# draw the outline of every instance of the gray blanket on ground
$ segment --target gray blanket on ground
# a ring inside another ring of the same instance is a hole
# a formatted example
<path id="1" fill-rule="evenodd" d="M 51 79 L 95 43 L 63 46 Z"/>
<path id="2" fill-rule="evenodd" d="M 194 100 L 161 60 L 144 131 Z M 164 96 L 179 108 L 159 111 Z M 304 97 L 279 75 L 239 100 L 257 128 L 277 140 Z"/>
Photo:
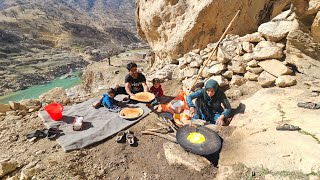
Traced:
<path id="1" fill-rule="evenodd" d="M 97 101 L 97 99 L 92 99 L 82 103 L 64 107 L 63 114 L 63 118 L 59 121 L 55 121 L 51 120 L 51 119 L 46 111 L 39 112 L 39 117 L 43 120 L 45 125 L 49 128 L 55 125 L 60 125 L 58 130 L 62 130 L 61 135 L 57 139 L 58 143 L 63 147 L 64 151 L 69 151 L 86 147 L 90 145 L 103 140 L 128 127 L 132 125 L 148 115 L 151 111 L 146 105 L 141 103 L 132 105 L 129 106 L 139 106 L 144 110 L 144 114 L 139 118 L 135 120 L 126 120 L 119 117 L 117 113 L 109 112 L 106 108 L 102 107 L 98 109 L 94 109 L 91 105 L 92 103 Z M 84 122 L 82 131 L 73 131 L 73 123 L 75 115 L 82 116 L 84 117 Z"/>

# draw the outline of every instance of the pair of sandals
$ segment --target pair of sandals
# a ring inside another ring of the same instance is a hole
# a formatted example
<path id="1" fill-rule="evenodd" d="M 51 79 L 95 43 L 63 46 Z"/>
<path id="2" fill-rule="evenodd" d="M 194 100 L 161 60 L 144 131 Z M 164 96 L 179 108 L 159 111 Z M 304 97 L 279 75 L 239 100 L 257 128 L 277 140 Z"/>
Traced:
<path id="1" fill-rule="evenodd" d="M 120 131 L 116 136 L 116 141 L 119 143 L 124 141 L 124 136 L 127 143 L 128 142 L 129 145 L 133 145 L 135 142 L 135 138 L 132 131 L 127 130 L 125 131 Z"/>
<path id="2" fill-rule="evenodd" d="M 50 129 L 36 130 L 31 132 L 26 135 L 26 138 L 30 140 L 40 139 L 43 138 L 47 138 L 51 140 L 56 139 L 59 133 L 59 130 L 56 128 L 48 128 Z"/>
<path id="3" fill-rule="evenodd" d="M 305 108 L 308 109 L 320 109 L 320 103 L 306 102 L 300 102 L 296 105 L 299 107 Z"/>

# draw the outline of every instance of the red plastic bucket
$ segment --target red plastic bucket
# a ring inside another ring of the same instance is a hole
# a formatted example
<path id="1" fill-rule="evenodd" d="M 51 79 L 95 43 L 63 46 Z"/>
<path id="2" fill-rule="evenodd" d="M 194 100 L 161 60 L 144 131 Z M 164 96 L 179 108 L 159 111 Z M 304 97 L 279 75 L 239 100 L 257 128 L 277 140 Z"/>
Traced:
<path id="1" fill-rule="evenodd" d="M 54 103 L 50 104 L 44 107 L 44 108 L 47 112 L 51 118 L 53 120 L 57 121 L 61 119 L 62 117 L 62 112 L 64 108 L 62 104 L 57 103 Z"/>

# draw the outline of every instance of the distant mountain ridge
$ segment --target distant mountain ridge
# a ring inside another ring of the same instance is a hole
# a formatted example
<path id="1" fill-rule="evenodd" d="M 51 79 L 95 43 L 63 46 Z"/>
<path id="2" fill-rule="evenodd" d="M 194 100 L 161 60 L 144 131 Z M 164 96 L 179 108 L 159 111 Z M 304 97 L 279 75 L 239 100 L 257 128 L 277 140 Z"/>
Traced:
<path id="1" fill-rule="evenodd" d="M 109 0 L 105 1 L 101 0 L 3 0 L 0 4 L 0 29 L 7 30 L 21 37 L 24 36 L 35 35 L 41 39 L 52 41 L 55 45 L 59 44 L 70 45 L 74 44 L 83 45 L 108 46 L 112 48 L 116 48 L 122 45 L 127 45 L 131 43 L 140 41 L 137 37 L 135 22 L 134 18 L 135 4 L 132 0 Z M 94 32 L 97 36 L 93 36 L 90 32 Z"/>
<path id="2" fill-rule="evenodd" d="M 133 1 L 123 0 L 108 0 L 106 1 L 98 0 L 0 0 L 0 95 L 16 90 L 28 87 L 35 84 L 43 83 L 70 71 L 75 71 L 84 68 L 89 62 L 105 60 L 108 57 L 116 54 L 131 47 L 130 44 L 136 44 L 141 41 L 136 35 L 134 16 L 134 5 Z"/>

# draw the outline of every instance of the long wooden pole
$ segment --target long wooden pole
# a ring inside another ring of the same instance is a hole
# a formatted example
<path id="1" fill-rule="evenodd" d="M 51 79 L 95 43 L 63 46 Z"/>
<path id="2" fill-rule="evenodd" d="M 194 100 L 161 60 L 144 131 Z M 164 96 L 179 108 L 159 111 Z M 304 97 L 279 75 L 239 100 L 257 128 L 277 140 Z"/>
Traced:
<path id="1" fill-rule="evenodd" d="M 189 93 L 195 85 L 204 68 L 210 60 L 214 53 L 215 53 L 221 42 L 227 33 L 234 21 L 236 19 L 240 12 L 240 10 L 238 10 L 236 14 L 231 21 L 222 35 L 214 48 L 212 52 L 205 62 L 203 66 L 200 70 L 194 82 L 190 88 L 188 93 L 186 94 L 190 94 Z"/>
<path id="2" fill-rule="evenodd" d="M 172 142 L 175 142 L 176 144 L 176 138 L 170 136 L 166 134 L 166 135 L 154 132 L 148 131 L 141 131 L 142 134 L 148 134 L 157 136 L 168 140 Z"/>

